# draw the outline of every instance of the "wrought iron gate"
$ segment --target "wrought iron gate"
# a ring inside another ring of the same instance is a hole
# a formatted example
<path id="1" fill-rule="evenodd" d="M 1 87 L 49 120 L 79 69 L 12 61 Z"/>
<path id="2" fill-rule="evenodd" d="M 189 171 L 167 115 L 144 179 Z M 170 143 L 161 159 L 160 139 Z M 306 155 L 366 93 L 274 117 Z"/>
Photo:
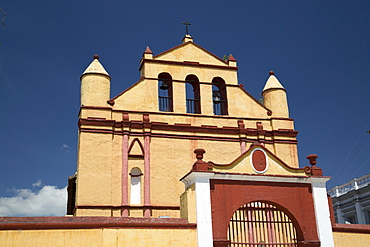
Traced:
<path id="1" fill-rule="evenodd" d="M 237 210 L 234 213 L 229 224 L 228 234 L 228 238 L 231 242 L 230 247 L 266 247 L 270 246 L 279 247 L 296 247 L 297 245 L 296 230 L 290 218 L 282 211 L 278 209 L 273 205 L 261 202 L 252 202 L 242 206 Z"/>

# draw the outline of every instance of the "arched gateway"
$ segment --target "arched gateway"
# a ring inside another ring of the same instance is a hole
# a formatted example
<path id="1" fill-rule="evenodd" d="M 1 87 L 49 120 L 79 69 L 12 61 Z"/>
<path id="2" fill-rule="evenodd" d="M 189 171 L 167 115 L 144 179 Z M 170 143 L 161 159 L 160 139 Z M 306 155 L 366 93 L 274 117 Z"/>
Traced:
<path id="1" fill-rule="evenodd" d="M 229 223 L 228 232 L 228 239 L 230 242 L 230 247 L 265 247 L 270 246 L 289 247 L 293 247 L 297 246 L 297 231 L 292 221 L 287 214 L 273 205 L 264 202 L 256 201 L 243 205 L 235 211 Z"/>

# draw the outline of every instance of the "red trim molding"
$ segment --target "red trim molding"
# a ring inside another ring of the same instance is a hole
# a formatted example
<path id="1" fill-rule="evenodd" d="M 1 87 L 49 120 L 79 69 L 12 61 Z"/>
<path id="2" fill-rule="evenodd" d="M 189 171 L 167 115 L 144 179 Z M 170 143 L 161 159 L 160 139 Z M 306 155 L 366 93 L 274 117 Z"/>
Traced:
<path id="1" fill-rule="evenodd" d="M 92 109 L 97 109 L 108 110 L 112 110 L 112 108 L 111 107 L 107 107 L 93 106 L 86 106 L 82 105 L 81 108 Z"/>
<path id="2" fill-rule="evenodd" d="M 172 134 L 150 133 L 151 137 L 166 138 L 188 139 L 193 140 L 207 140 L 220 141 L 239 142 L 241 138 L 237 137 L 233 138 L 234 137 L 222 137 L 202 136 L 184 135 Z M 116 131 L 103 129 L 81 128 L 80 127 L 80 132 L 108 134 L 123 135 L 122 131 Z M 279 140 L 276 139 L 272 140 L 267 140 L 263 143 L 268 144 L 278 143 L 287 144 L 296 144 L 299 142 L 296 140 L 285 140 L 281 139 Z M 146 135 L 144 133 L 136 132 L 131 132 L 127 133 L 131 136 L 142 136 Z M 245 139 L 245 141 L 249 143 L 253 143 L 259 141 L 256 139 Z"/>
<path id="3" fill-rule="evenodd" d="M 191 140 L 207 140 L 220 141 L 239 142 L 241 138 L 237 137 L 223 137 L 201 136 L 185 135 L 173 134 L 152 133 L 150 134 L 152 137 L 165 138 L 190 139 Z M 81 128 L 80 127 L 80 132 L 95 133 L 106 134 L 123 135 L 122 131 L 116 131 L 103 129 Z M 275 140 L 267 140 L 263 143 L 268 144 L 278 143 L 289 144 L 297 144 L 298 142 L 299 141 L 295 140 L 273 139 Z M 128 134 L 131 136 L 144 136 L 145 134 L 143 133 L 130 131 Z M 245 141 L 249 143 L 253 143 L 259 141 L 256 139 L 245 139 Z"/>
<path id="4" fill-rule="evenodd" d="M 121 205 L 117 206 L 109 205 L 78 205 L 74 208 L 85 209 L 120 209 L 124 208 L 131 209 L 149 209 L 168 210 L 180 210 L 180 206 L 175 206 L 157 205 Z"/>
<path id="5" fill-rule="evenodd" d="M 184 116 L 191 117 L 195 116 L 199 117 L 201 115 L 197 114 L 185 113 L 167 112 L 163 112 L 157 111 L 159 112 L 151 111 L 147 111 L 129 110 L 125 110 L 113 109 L 110 107 L 105 107 L 85 106 L 81 106 L 81 107 L 80 111 L 82 108 L 87 109 L 95 109 L 110 110 L 113 112 L 120 112 L 125 114 L 132 113 L 161 115 L 176 116 Z M 246 120 L 251 120 L 260 121 L 269 120 L 267 121 L 274 120 L 279 120 L 294 121 L 294 119 L 290 118 L 274 118 L 276 117 L 268 118 L 256 118 L 240 117 L 236 117 L 225 115 L 203 115 L 202 113 L 201 117 L 204 118 L 220 118 L 225 119 Z M 117 96 L 113 98 L 111 99 L 114 100 Z"/>
<path id="6" fill-rule="evenodd" d="M 258 136 L 258 129 L 246 128 L 248 129 L 240 129 L 240 127 L 232 127 L 226 126 L 222 127 L 202 125 L 200 126 L 193 126 L 189 124 L 176 123 L 172 125 L 164 122 L 151 122 L 151 130 L 162 130 L 178 132 L 207 133 L 212 133 L 234 135 L 245 134 L 251 136 Z M 136 129 L 143 129 L 147 123 L 139 121 L 120 121 L 101 119 L 86 119 L 80 118 L 78 122 L 80 129 L 82 125 L 93 126 L 97 126 L 112 127 L 117 128 L 128 127 Z M 295 137 L 298 135 L 298 131 L 290 129 L 277 129 L 279 130 L 266 131 L 264 132 L 265 136 L 270 137 L 274 136 Z M 106 129 L 102 129 L 102 131 L 111 131 Z"/>
<path id="7" fill-rule="evenodd" d="M 78 122 L 78 123 L 79 126 L 83 125 L 96 126 L 104 126 L 111 127 L 115 126 L 116 121 L 114 120 L 110 120 L 98 118 L 92 118 L 82 119 L 80 118 Z"/>
<path id="8" fill-rule="evenodd" d="M 77 209 L 104 209 L 113 210 L 113 209 L 122 211 L 122 217 L 128 217 L 128 213 L 129 209 L 133 209 L 152 210 L 180 210 L 180 206 L 150 205 L 128 205 L 124 204 L 126 205 L 113 206 L 115 205 L 76 205 L 73 210 L 73 214 Z"/>
<path id="9" fill-rule="evenodd" d="M 145 218 L 123 217 L 0 217 L 0 230 L 29 230 L 52 229 L 90 229 L 113 228 L 143 228 L 176 229 L 196 229 L 196 223 L 188 223 L 187 219 L 179 218 Z"/>
<path id="10" fill-rule="evenodd" d="M 370 232 L 370 225 L 354 224 L 341 224 L 335 223 L 332 228 L 333 232 L 343 232 L 360 233 L 369 234 Z"/>

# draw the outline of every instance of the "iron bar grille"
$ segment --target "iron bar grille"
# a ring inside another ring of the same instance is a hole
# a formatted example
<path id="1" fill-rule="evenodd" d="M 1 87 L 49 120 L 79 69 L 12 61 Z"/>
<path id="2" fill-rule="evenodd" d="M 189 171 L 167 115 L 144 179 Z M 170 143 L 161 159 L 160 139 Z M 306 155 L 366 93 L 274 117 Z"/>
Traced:
<path id="1" fill-rule="evenodd" d="M 229 224 L 228 234 L 228 238 L 231 242 L 230 247 L 266 247 L 270 246 L 279 247 L 297 247 L 296 230 L 291 220 L 284 212 L 269 204 L 261 202 L 252 202 L 244 205 L 234 212 L 234 213 Z"/>
<path id="2" fill-rule="evenodd" d="M 188 113 L 193 113 L 198 114 L 202 113 L 200 111 L 200 101 L 197 99 L 186 99 L 187 114 Z"/>
<path id="3" fill-rule="evenodd" d="M 159 110 L 161 111 L 170 112 L 174 111 L 172 109 L 172 97 L 159 96 Z"/>
<path id="4" fill-rule="evenodd" d="M 213 106 L 214 114 L 217 115 L 227 115 L 227 101 L 225 100 L 220 100 L 218 101 L 214 100 L 213 102 Z"/>

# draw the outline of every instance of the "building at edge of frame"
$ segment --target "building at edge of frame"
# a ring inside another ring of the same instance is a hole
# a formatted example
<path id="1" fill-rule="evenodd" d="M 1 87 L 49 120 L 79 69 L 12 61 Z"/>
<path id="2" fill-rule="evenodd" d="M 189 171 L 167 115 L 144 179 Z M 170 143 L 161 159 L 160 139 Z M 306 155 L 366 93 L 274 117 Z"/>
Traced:
<path id="1" fill-rule="evenodd" d="M 298 165 L 297 132 L 294 128 L 294 121 L 290 117 L 286 90 L 271 70 L 263 87 L 261 100 L 254 99 L 237 80 L 237 61 L 232 54 L 223 60 L 195 43 L 190 35 L 186 35 L 181 44 L 156 55 L 147 46 L 139 65 L 140 79 L 126 90 L 112 98 L 110 94 L 110 76 L 96 55 L 81 76 L 81 105 L 78 122 L 78 156 L 76 173 L 68 179 L 68 208 L 66 217 L 0 217 L 0 242 L 7 246 L 195 246 L 199 247 L 254 246 L 324 247 L 357 245 L 367 247 L 370 243 L 370 227 L 363 225 L 335 224 L 330 198 L 326 191 L 326 183 L 329 179 L 316 164 L 317 155 L 308 155 L 307 166 Z"/>

